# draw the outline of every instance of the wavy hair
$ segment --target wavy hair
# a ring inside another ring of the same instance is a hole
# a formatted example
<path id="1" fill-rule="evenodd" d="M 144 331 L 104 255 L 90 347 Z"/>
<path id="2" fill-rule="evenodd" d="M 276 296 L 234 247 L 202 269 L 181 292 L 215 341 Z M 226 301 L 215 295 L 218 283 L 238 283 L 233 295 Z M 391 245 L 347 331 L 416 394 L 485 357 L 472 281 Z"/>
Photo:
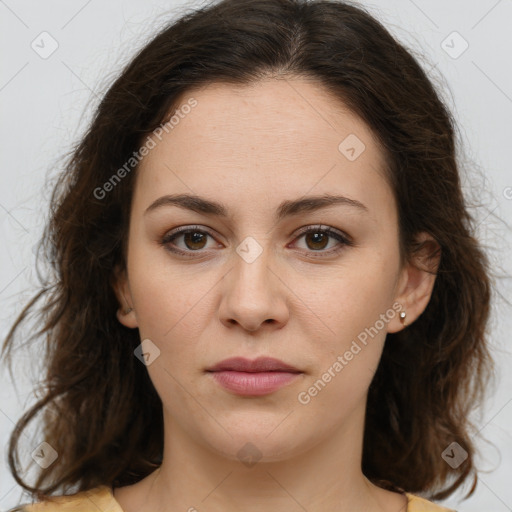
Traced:
<path id="1" fill-rule="evenodd" d="M 161 464 L 163 447 L 163 407 L 145 368 L 132 353 L 140 342 L 138 330 L 126 328 L 115 319 L 119 305 L 113 290 L 114 270 L 125 266 L 125 248 L 136 167 L 100 198 L 97 192 L 128 161 L 151 132 L 169 118 L 184 94 L 209 83 L 248 84 L 267 78 L 303 77 L 317 81 L 367 124 L 380 142 L 387 162 L 386 173 L 397 202 L 401 251 L 406 260 L 423 247 L 414 244 L 417 233 L 428 232 L 440 246 L 441 256 L 431 300 L 419 319 L 400 332 L 389 335 L 368 395 L 362 463 L 364 475 L 381 486 L 442 500 L 472 476 L 471 496 L 476 486 L 475 449 L 468 414 L 482 399 L 493 365 L 486 340 L 492 286 L 488 261 L 475 236 L 475 223 L 462 192 L 456 148 L 456 122 L 416 58 L 364 9 L 346 2 L 330 0 L 224 0 L 188 12 L 169 24 L 138 52 L 105 93 L 83 138 L 75 145 L 51 196 L 50 218 L 41 239 L 50 269 L 39 290 L 17 318 L 5 340 L 2 352 L 9 357 L 18 329 L 34 313 L 42 326 L 32 338 L 45 340 L 43 395 L 17 422 L 9 440 L 8 463 L 16 482 L 38 499 L 51 499 L 51 493 L 88 490 L 98 485 L 125 486 L 141 480 Z M 18 443 L 25 428 L 39 413 L 43 413 L 44 438 L 60 455 L 55 463 L 40 471 L 33 486 L 23 480 L 19 471 Z M 454 469 L 440 455 L 454 441 L 469 453 L 465 462 Z"/>

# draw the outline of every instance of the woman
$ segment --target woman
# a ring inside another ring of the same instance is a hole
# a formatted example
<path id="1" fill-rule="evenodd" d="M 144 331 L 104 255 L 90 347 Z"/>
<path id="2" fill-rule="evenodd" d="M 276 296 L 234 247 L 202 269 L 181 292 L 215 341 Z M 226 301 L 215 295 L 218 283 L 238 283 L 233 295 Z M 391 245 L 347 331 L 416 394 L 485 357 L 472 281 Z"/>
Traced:
<path id="1" fill-rule="evenodd" d="M 486 258 L 474 237 L 460 185 L 452 117 L 418 63 L 377 21 L 360 8 L 342 2 L 290 0 L 224 0 L 183 16 L 163 30 L 133 59 L 106 94 L 87 133 L 75 151 L 52 199 L 52 217 L 44 238 L 55 274 L 16 322 L 3 347 L 8 353 L 16 330 L 40 297 L 48 298 L 41 310 L 48 346 L 46 395 L 20 419 L 9 443 L 9 464 L 15 479 L 40 502 L 18 508 L 29 512 L 102 509 L 120 512 L 179 510 L 436 511 L 445 509 L 428 500 L 445 498 L 470 478 L 476 479 L 468 414 L 484 387 L 491 365 L 485 334 L 491 290 Z M 21 479 L 17 446 L 22 430 L 39 411 L 44 411 L 44 440 L 32 453 L 41 470 L 34 486 Z"/>

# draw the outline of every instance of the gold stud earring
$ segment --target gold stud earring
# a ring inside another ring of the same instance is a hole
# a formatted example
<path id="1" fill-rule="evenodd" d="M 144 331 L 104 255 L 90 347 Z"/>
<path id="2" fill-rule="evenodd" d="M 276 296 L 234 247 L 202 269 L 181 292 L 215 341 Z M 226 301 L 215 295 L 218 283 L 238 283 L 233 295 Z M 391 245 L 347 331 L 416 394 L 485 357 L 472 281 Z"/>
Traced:
<path id="1" fill-rule="evenodd" d="M 401 311 L 399 315 L 401 323 L 405 326 L 404 327 L 407 325 L 405 320 L 406 318 L 406 313 L 405 311 Z"/>

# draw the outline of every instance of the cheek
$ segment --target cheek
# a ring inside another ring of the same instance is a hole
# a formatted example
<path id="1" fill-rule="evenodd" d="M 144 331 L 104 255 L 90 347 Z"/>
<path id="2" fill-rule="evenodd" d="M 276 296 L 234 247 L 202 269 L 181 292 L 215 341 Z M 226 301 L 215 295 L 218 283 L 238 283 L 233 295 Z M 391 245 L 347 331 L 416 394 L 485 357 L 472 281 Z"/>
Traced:
<path id="1" fill-rule="evenodd" d="M 315 379 L 321 379 L 317 387 L 322 388 L 320 400 L 334 404 L 342 398 L 350 403 L 365 394 L 380 360 L 386 336 L 388 323 L 396 316 L 396 310 L 392 308 L 396 269 L 384 263 L 385 258 L 379 257 L 362 257 L 338 270 L 327 279 L 311 279 L 303 280 L 303 285 L 298 294 L 308 298 L 307 305 L 316 315 L 310 315 L 310 323 L 300 319 L 296 320 L 314 337 L 311 325 L 316 325 L 321 333 L 316 336 L 317 342 L 311 343 L 309 348 L 318 364 Z M 388 261 L 393 261 L 390 254 Z"/>
<path id="2" fill-rule="evenodd" d="M 366 328 L 371 326 L 392 306 L 397 272 L 395 264 L 387 264 L 386 262 L 394 262 L 393 255 L 385 257 L 369 257 L 363 253 L 358 253 L 351 261 L 347 260 L 337 268 L 316 276 L 310 275 L 306 278 L 297 279 L 294 289 L 298 296 L 304 298 L 305 302 L 323 324 L 330 337 L 337 336 L 341 343 L 356 336 Z"/>
<path id="3" fill-rule="evenodd" d="M 160 363 L 165 365 L 167 370 L 179 376 L 193 375 L 199 371 L 198 351 L 205 330 L 208 313 L 204 309 L 207 301 L 203 294 L 195 286 L 182 287 L 183 283 L 178 283 L 179 294 L 170 288 L 161 280 L 156 281 L 151 278 L 145 280 L 139 291 L 137 306 L 137 315 L 141 339 L 149 338 L 159 349 L 161 354 Z"/>
<path id="4" fill-rule="evenodd" d="M 175 337 L 177 332 L 184 331 L 189 333 L 189 337 L 193 338 L 200 325 L 198 319 L 202 318 L 201 311 L 204 307 L 204 303 L 209 290 L 215 285 L 215 277 L 212 272 L 201 271 L 200 266 L 179 266 L 172 262 L 169 256 L 164 248 L 144 247 L 134 247 L 129 260 L 130 287 L 137 315 L 141 336 L 158 339 L 164 342 L 168 338 Z"/>
<path id="5" fill-rule="evenodd" d="M 205 309 L 209 299 L 205 295 L 215 282 L 206 283 L 198 276 L 198 285 L 191 275 L 183 272 L 169 271 L 171 267 L 143 264 L 139 266 L 134 253 L 132 273 L 130 277 L 131 289 L 137 315 L 141 340 L 149 339 L 158 347 L 159 355 L 147 368 L 148 374 L 165 408 L 174 411 L 173 417 L 180 419 L 182 415 L 176 415 L 175 411 L 182 411 L 184 416 L 201 414 L 194 401 L 190 399 L 190 393 L 202 371 L 200 344 L 205 328 L 205 322 L 208 315 Z"/>
<path id="6" fill-rule="evenodd" d="M 373 288 L 371 293 L 363 290 L 363 283 L 358 282 L 357 298 L 353 294 L 341 292 L 339 287 L 330 290 L 330 299 L 311 306 L 316 309 L 329 329 L 322 329 L 323 335 L 317 337 L 317 342 L 309 343 L 307 349 L 315 362 L 314 371 L 300 389 L 301 395 L 297 397 L 297 402 L 304 408 L 303 413 L 313 421 L 321 409 L 326 427 L 333 426 L 344 420 L 350 413 L 364 402 L 369 387 L 379 363 L 386 336 L 386 323 L 379 316 L 387 311 L 386 305 L 387 291 Z M 340 279 L 337 284 L 348 286 L 342 289 L 347 290 L 350 283 Z M 306 331 L 305 336 L 309 337 Z"/>

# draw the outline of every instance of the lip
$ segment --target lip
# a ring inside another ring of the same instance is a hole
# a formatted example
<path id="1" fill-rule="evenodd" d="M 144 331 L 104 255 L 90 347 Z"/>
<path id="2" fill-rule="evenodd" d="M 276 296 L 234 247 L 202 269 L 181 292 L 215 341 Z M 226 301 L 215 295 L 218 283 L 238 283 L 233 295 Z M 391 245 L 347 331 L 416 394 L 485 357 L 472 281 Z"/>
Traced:
<path id="1" fill-rule="evenodd" d="M 214 366 L 205 371 L 211 373 L 215 381 L 226 389 L 236 394 L 246 396 L 261 396 L 274 392 L 298 378 L 303 372 L 294 367 L 274 358 L 262 357 L 252 361 L 241 357 L 236 357 L 221 361 Z"/>
<path id="2" fill-rule="evenodd" d="M 260 357 L 254 360 L 250 360 L 242 357 L 234 357 L 232 358 L 226 359 L 207 369 L 208 372 L 230 371 L 254 373 L 259 372 L 277 372 L 298 373 L 302 373 L 300 370 L 277 359 L 268 357 Z"/>

